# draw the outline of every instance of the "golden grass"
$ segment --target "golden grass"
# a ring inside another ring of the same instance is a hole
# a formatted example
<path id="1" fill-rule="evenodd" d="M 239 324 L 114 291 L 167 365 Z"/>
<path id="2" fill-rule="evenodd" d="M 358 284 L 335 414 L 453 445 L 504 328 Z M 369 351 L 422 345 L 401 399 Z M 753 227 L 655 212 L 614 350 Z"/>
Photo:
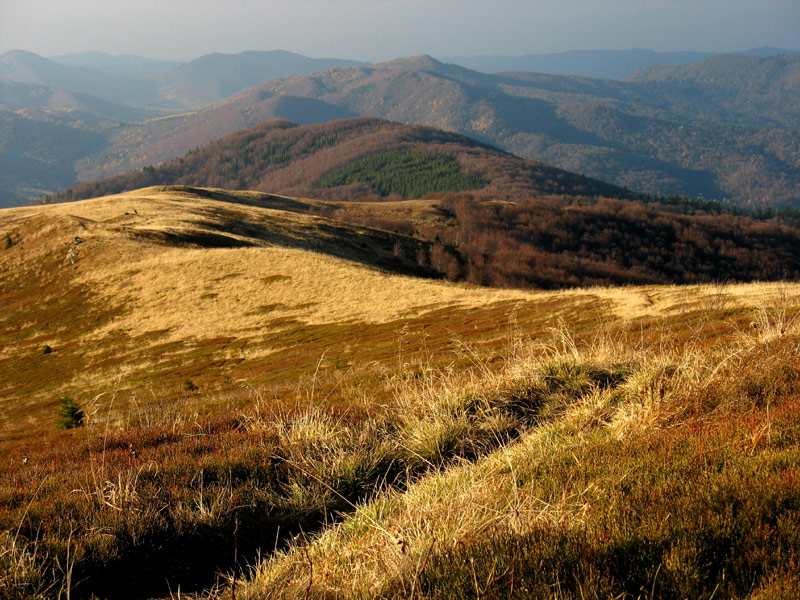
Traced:
<path id="1" fill-rule="evenodd" d="M 349 322 L 383 323 L 425 312 L 427 307 L 465 306 L 478 307 L 495 302 L 525 299 L 526 293 L 477 289 L 394 275 L 304 250 L 277 248 L 238 248 L 205 250 L 170 249 L 153 256 L 127 261 L 123 268 L 113 265 L 92 272 L 87 282 L 101 294 L 115 296 L 124 284 L 129 304 L 137 308 L 110 326 L 122 329 L 130 335 L 139 335 L 154 331 L 169 331 L 165 339 L 178 340 L 257 332 L 264 329 L 275 316 L 288 317 L 309 324 Z"/>
<path id="2" fill-rule="evenodd" d="M 404 457 L 408 487 L 381 491 L 379 484 L 356 509 L 344 496 L 330 505 L 354 514 L 315 538 L 258 564 L 251 584 L 236 597 L 391 597 L 396 584 L 414 598 L 429 556 L 461 551 L 495 531 L 519 537 L 537 530 L 578 531 L 618 505 L 612 493 L 625 472 L 593 480 L 582 469 L 591 459 L 590 444 L 599 439 L 605 449 L 682 427 L 690 410 L 731 384 L 762 347 L 800 334 L 800 287 L 797 283 L 599 288 L 545 292 L 485 289 L 390 274 L 364 263 L 365 252 L 381 252 L 380 240 L 365 228 L 336 228 L 327 220 L 249 205 L 265 196 L 238 192 L 225 203 L 188 192 L 154 188 L 68 205 L 23 208 L 0 212 L 0 233 L 13 233 L 14 245 L 0 252 L 0 297 L 10 309 L 0 313 L 0 441 L 18 457 L 48 443 L 65 447 L 75 432 L 54 432 L 55 406 L 62 395 L 73 395 L 88 415 L 87 438 L 146 434 L 149 426 L 176 434 L 176 445 L 203 445 L 209 416 L 231 419 L 231 436 L 282 440 L 286 462 L 302 474 L 281 490 L 287 502 L 303 508 L 337 495 L 327 481 L 377 467 L 387 457 L 359 449 L 375 447 Z M 137 469 L 102 477 L 92 494 L 110 512 L 146 501 Z M 209 523 L 230 507 L 230 491 L 222 485 L 205 494 L 189 490 L 191 519 Z M 769 445 L 771 431 L 761 421 L 736 436 L 736 452 L 749 455 Z M 782 385 L 750 371 L 738 394 L 757 404 Z M 182 235 L 223 234 L 248 248 L 205 248 L 180 241 Z M 542 473 L 550 465 L 567 474 L 566 482 L 548 484 Z M 211 466 L 210 453 L 186 461 L 186 472 Z M 354 262 L 330 254 L 343 240 L 352 245 Z M 10 565 L 21 573 L 30 560 L 18 551 Z M 514 402 L 526 403 L 526 418 L 518 416 Z M 538 393 L 547 394 L 547 404 L 537 413 Z M 565 380 L 564 389 L 547 389 L 553 380 Z M 392 426 L 386 431 L 376 428 L 381 418 Z M 612 386 L 602 381 L 623 372 Z"/>
<path id="3" fill-rule="evenodd" d="M 456 597 L 451 589 L 436 589 L 426 595 L 419 586 L 431 553 L 454 556 L 491 542 L 498 535 L 521 539 L 540 531 L 571 532 L 579 538 L 597 522 L 607 523 L 608 515 L 619 515 L 617 486 L 631 473 L 608 468 L 611 477 L 593 480 L 586 474 L 598 469 L 582 462 L 595 460 L 586 448 L 625 445 L 658 446 L 656 432 L 686 429 L 685 422 L 702 429 L 714 420 L 724 423 L 726 410 L 746 424 L 759 420 L 749 411 L 721 406 L 707 415 L 692 405 L 698 398 L 719 394 L 754 357 L 744 354 L 766 343 L 758 330 L 745 332 L 732 344 L 706 354 L 687 349 L 663 353 L 664 344 L 653 343 L 651 349 L 634 356 L 624 349 L 634 345 L 633 340 L 615 346 L 617 352 L 609 354 L 607 346 L 574 345 L 565 355 L 563 341 L 572 337 L 568 331 L 555 331 L 544 355 L 541 346 L 511 357 L 501 372 L 481 371 L 479 378 L 433 372 L 414 384 L 398 386 L 401 407 L 409 414 L 428 419 L 430 427 L 447 425 L 440 415 L 429 414 L 431 405 L 440 407 L 463 395 L 496 395 L 505 387 L 513 388 L 517 379 L 542 377 L 551 365 L 626 365 L 625 382 L 617 388 L 592 387 L 564 408 L 555 419 L 532 428 L 519 439 L 473 462 L 459 463 L 423 478 L 404 490 L 389 490 L 371 502 L 359 505 L 340 523 L 258 563 L 237 589 L 238 598 L 319 598 Z M 749 444 L 747 431 L 731 433 L 730 452 L 740 452 L 740 447 L 768 449 L 769 410 L 766 425 L 760 425 Z M 477 597 L 506 597 L 488 591 L 502 575 L 500 566 L 490 571 L 488 580 L 475 580 L 472 592 Z M 570 473 L 564 486 L 548 483 L 547 464 Z M 796 321 L 778 337 L 796 346 L 800 329 Z M 756 290 L 756 300 L 775 291 L 754 286 L 736 290 L 739 295 Z M 681 432 L 667 439 L 686 444 L 692 435 Z M 229 588 L 212 597 L 219 598 L 230 592 Z M 626 459 L 635 464 L 635 452 Z M 553 587 L 552 597 L 561 597 Z"/>
<path id="4" fill-rule="evenodd" d="M 521 318 L 526 338 L 543 338 L 562 320 L 581 325 L 583 335 L 591 336 L 617 323 L 646 320 L 650 325 L 693 312 L 753 312 L 752 323 L 765 336 L 774 335 L 781 316 L 759 308 L 782 301 L 787 322 L 800 297 L 799 284 L 761 284 L 595 288 L 549 292 L 486 289 L 391 274 L 364 264 L 368 257 L 386 251 L 370 229 L 335 225 L 326 219 L 253 205 L 263 201 L 274 207 L 298 201 L 252 192 L 195 193 L 190 190 L 149 188 L 113 196 L 67 204 L 9 209 L 0 212 L 0 234 L 8 233 L 15 241 L 12 248 L 0 251 L 0 295 L 28 292 L 40 302 L 18 304 L 0 317 L 0 404 L 9 408 L 0 418 L 10 432 L 50 411 L 60 395 L 78 395 L 82 401 L 116 389 L 124 396 L 178 395 L 184 378 L 195 377 L 210 391 L 220 388 L 223 378 L 267 378 L 282 390 L 294 386 L 325 355 L 333 372 L 348 364 L 360 378 L 365 364 L 399 360 L 398 353 L 438 351 L 443 365 L 459 356 L 453 342 L 464 335 L 473 342 L 505 343 L 511 319 Z M 223 235 L 241 248 L 205 248 L 173 241 L 208 234 Z M 392 214 L 429 210 L 427 200 L 379 204 Z M 57 349 L 46 361 L 40 355 L 45 344 Z M 354 205 L 354 210 L 373 210 L 375 205 Z M 166 234 L 177 236 L 171 241 L 157 237 Z"/>

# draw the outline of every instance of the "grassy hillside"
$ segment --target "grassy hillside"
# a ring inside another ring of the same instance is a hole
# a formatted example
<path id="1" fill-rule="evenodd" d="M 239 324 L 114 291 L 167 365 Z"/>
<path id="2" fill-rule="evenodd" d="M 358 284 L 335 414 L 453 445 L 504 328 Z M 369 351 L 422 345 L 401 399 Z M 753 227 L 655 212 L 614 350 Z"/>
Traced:
<path id="1" fill-rule="evenodd" d="M 343 521 L 314 536 L 297 538 L 288 549 L 265 558 L 238 579 L 234 571 L 212 597 L 269 598 L 686 598 L 794 598 L 800 586 L 794 555 L 800 545 L 800 497 L 797 484 L 798 408 L 797 316 L 783 321 L 777 310 L 759 333 L 745 333 L 706 314 L 693 325 L 718 327 L 740 336 L 699 352 L 696 346 L 710 344 L 705 330 L 683 347 L 657 335 L 598 336 L 589 343 L 575 342 L 563 327 L 539 356 L 511 356 L 502 371 L 465 381 L 454 373 L 436 373 L 423 385 L 402 385 L 397 402 L 406 417 L 396 439 L 374 442 L 376 448 L 414 453 L 430 463 L 432 472 L 400 490 L 384 489 L 369 501 L 351 506 Z M 470 459 L 448 464 L 441 452 L 465 453 Z M 486 439 L 487 432 L 509 441 L 496 450 Z M 317 440 L 336 435 L 335 424 L 314 435 Z M 292 430 L 308 431 L 301 419 L 295 420 Z"/>
<path id="2" fill-rule="evenodd" d="M 799 583 L 793 557 L 800 550 L 797 476 L 800 288 L 795 284 L 655 286 L 540 292 L 478 288 L 393 274 L 389 271 L 421 272 L 397 247 L 424 250 L 422 240 L 300 214 L 305 201 L 251 192 L 152 188 L 85 202 L 4 210 L 0 222 L 0 417 L 0 595 L 12 598 L 154 598 L 193 592 L 239 598 L 538 597 L 620 596 L 789 598 Z M 426 213 L 424 202 L 387 203 L 391 211 Z"/>

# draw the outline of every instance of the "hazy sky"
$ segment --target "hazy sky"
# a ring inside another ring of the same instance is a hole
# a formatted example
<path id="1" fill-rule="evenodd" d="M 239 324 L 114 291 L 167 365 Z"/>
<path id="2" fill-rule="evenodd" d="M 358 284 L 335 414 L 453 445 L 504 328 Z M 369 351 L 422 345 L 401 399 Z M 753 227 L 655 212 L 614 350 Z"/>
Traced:
<path id="1" fill-rule="evenodd" d="M 574 49 L 628 49 L 732 51 L 762 46 L 774 46 L 800 50 L 800 0 L 593 0 L 225 0 L 0 0 L 0 53 L 19 47 L 46 56 L 92 50 L 186 60 L 209 52 L 284 49 L 315 57 L 336 57 L 374 61 L 425 53 L 442 58 L 459 55 L 548 53 Z"/>

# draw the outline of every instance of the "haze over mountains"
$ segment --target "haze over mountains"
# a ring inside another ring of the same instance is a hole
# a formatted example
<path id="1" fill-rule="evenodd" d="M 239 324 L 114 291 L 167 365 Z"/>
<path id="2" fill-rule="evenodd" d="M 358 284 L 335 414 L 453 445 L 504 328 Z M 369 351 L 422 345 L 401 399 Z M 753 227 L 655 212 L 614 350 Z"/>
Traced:
<path id="1" fill-rule="evenodd" d="M 4 125 L 3 163 L 12 166 L 1 173 L 0 206 L 16 205 L 81 182 L 168 161 L 210 141 L 265 120 L 284 119 L 306 124 L 357 116 L 376 116 L 406 123 L 419 123 L 461 133 L 518 154 L 638 191 L 661 194 L 683 194 L 749 205 L 791 206 L 800 202 L 799 137 L 800 113 L 796 107 L 800 54 L 775 54 L 769 48 L 746 55 L 718 55 L 694 65 L 650 66 L 624 81 L 526 72 L 485 74 L 423 56 L 370 66 L 332 59 L 311 59 L 282 51 L 208 55 L 170 69 L 170 63 L 92 53 L 49 60 L 16 50 L 0 57 L 0 117 Z M 627 50 L 605 65 L 631 64 L 659 54 Z M 609 54 L 578 53 L 579 61 L 592 62 Z M 48 149 L 68 145 L 71 151 L 59 156 Z"/>
<path id="2" fill-rule="evenodd" d="M 659 52 L 643 49 L 632 49 L 628 50 L 573 50 L 559 53 L 539 54 L 531 54 L 523 56 L 463 56 L 446 58 L 446 62 L 454 63 L 480 72 L 491 73 L 514 71 L 526 71 L 565 75 L 575 75 L 595 78 L 624 79 L 643 69 L 655 65 L 692 65 L 717 55 L 716 53 L 687 51 Z M 735 53 L 744 55 L 761 56 L 794 53 L 790 50 L 777 48 L 759 48 Z"/>
<path id="3" fill-rule="evenodd" d="M 166 109 L 193 109 L 211 105 L 255 84 L 289 75 L 307 74 L 334 67 L 367 64 L 354 61 L 335 59 L 314 59 L 281 50 L 265 52 L 250 51 L 232 55 L 217 53 L 205 55 L 187 63 L 154 60 L 136 56 L 113 56 L 98 52 L 69 55 L 47 59 L 30 52 L 15 49 L 0 56 L 0 82 L 11 81 L 51 86 L 69 91 L 90 94 L 117 104 Z"/>

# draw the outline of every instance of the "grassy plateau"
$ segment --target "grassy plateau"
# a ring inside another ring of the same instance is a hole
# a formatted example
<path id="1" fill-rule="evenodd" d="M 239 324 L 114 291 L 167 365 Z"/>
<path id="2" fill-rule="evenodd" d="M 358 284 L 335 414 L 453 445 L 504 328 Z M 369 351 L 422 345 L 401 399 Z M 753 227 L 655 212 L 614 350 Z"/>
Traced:
<path id="1" fill-rule="evenodd" d="M 433 279 L 417 256 L 430 248 L 419 238 L 312 216 L 321 202 L 256 193 L 157 187 L 74 203 L 0 211 L 0 598 L 299 598 L 340 599 L 414 598 L 797 598 L 800 581 L 800 287 L 794 283 L 663 285 L 542 291 L 483 288 Z M 410 211 L 426 204 L 386 203 L 387 210 Z"/>

